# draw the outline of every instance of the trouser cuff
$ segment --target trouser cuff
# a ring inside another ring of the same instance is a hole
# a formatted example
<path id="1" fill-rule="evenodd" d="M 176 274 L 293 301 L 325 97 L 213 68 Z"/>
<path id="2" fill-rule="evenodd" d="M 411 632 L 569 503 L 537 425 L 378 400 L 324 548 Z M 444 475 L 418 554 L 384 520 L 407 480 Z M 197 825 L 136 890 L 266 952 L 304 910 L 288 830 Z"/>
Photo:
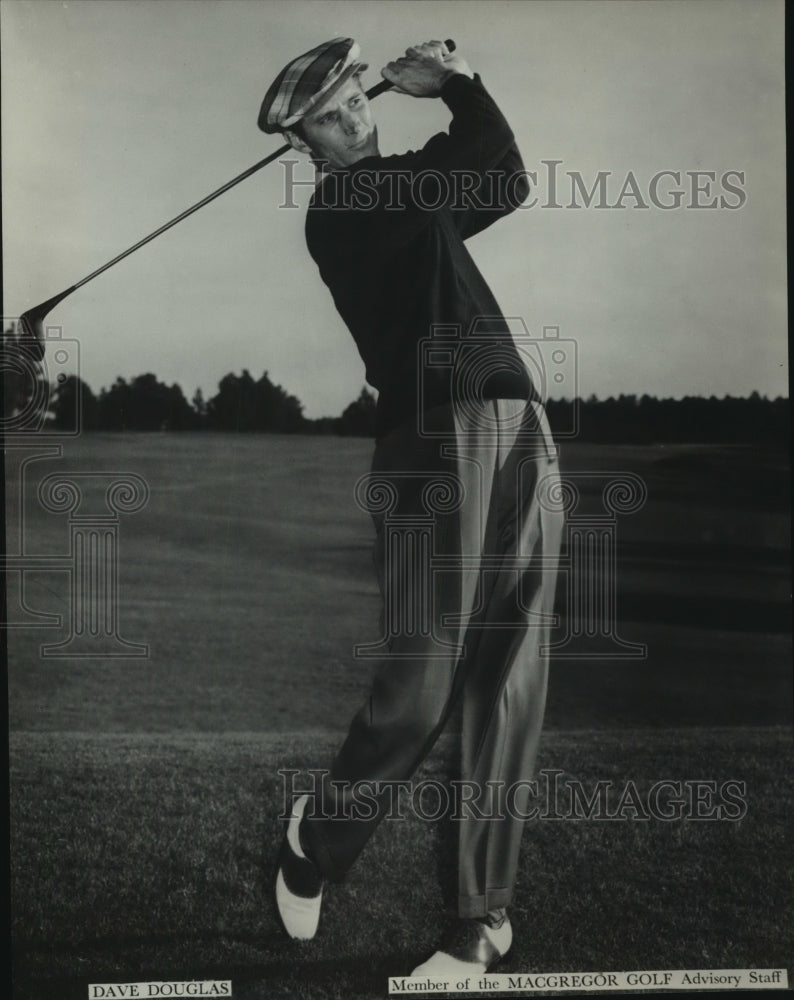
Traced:
<path id="1" fill-rule="evenodd" d="M 512 899 L 512 889 L 503 887 L 487 889 L 485 894 L 472 896 L 468 895 L 458 895 L 458 916 L 462 918 L 476 918 L 485 917 L 490 910 L 508 906 Z"/>
<path id="2" fill-rule="evenodd" d="M 305 817 L 301 823 L 299 830 L 300 841 L 305 853 L 314 864 L 324 879 L 331 882 L 340 883 L 344 881 L 347 871 L 336 864 L 330 852 L 318 822 L 313 822 Z"/>

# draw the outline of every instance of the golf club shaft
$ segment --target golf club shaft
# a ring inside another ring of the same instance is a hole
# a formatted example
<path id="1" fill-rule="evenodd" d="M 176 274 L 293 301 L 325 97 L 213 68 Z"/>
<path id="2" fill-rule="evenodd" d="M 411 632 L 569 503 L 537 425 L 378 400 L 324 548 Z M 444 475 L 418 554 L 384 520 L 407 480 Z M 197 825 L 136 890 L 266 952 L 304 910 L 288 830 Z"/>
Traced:
<path id="1" fill-rule="evenodd" d="M 21 319 L 38 322 L 61 300 L 131 254 L 258 171 L 292 148 L 288 142 L 262 160 L 256 163 L 201 200 L 155 230 L 62 292 L 24 313 Z M 370 101 L 394 86 L 388 80 L 383 80 L 365 92 Z M 450 52 L 454 51 L 456 46 L 453 40 L 449 39 L 444 42 Z"/>
<path id="2" fill-rule="evenodd" d="M 292 147 L 286 143 L 264 159 L 256 163 L 163 225 L 131 246 L 72 286 L 70 291 L 74 291 L 132 253 L 160 235 L 223 194 L 279 157 Z"/>

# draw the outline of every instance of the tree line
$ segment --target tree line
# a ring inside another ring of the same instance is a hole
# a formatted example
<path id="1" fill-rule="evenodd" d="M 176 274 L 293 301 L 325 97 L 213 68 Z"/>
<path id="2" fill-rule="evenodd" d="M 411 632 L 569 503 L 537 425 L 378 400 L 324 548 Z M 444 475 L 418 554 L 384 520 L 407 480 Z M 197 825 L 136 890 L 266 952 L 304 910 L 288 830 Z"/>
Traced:
<path id="1" fill-rule="evenodd" d="M 350 403 L 340 416 L 310 419 L 304 415 L 302 402 L 271 380 L 267 370 L 256 380 L 246 368 L 240 375 L 229 373 L 220 380 L 216 394 L 206 401 L 198 388 L 189 403 L 178 383 L 168 385 L 149 372 L 126 379 L 119 376 L 112 385 L 95 394 L 90 385 L 75 374 L 59 373 L 58 342 L 53 342 L 41 361 L 15 323 L 3 331 L 0 353 L 3 397 L 3 427 L 8 433 L 16 428 L 46 430 L 48 426 L 57 431 L 207 431 L 341 434 L 374 437 L 376 396 L 364 386 L 358 398 Z"/>
<path id="2" fill-rule="evenodd" d="M 784 397 L 769 399 L 754 391 L 747 397 L 686 396 L 680 399 L 630 395 L 621 395 L 602 400 L 592 396 L 585 400 L 547 400 L 546 409 L 552 431 L 562 439 L 566 436 L 589 442 L 646 444 L 657 443 L 735 443 L 788 448 L 790 437 L 790 414 L 789 399 Z"/>
<path id="3" fill-rule="evenodd" d="M 256 380 L 246 368 L 240 375 L 229 373 L 220 380 L 217 393 L 206 401 L 199 388 L 189 403 L 179 384 L 166 385 L 150 372 L 128 379 L 120 378 L 96 395 L 88 384 L 75 374 L 60 374 L 50 383 L 45 362 L 36 362 L 13 327 L 3 333 L 4 428 L 14 427 L 14 414 L 23 414 L 34 404 L 43 411 L 42 430 L 48 425 L 59 431 L 199 431 L 329 434 L 374 437 L 376 397 L 366 386 L 338 417 L 306 418 L 301 401 L 271 380 L 267 370 Z M 622 395 L 605 399 L 547 400 L 546 407 L 551 428 L 558 437 L 607 443 L 701 442 L 788 445 L 790 432 L 789 403 L 787 398 L 768 399 L 755 392 L 748 397 L 693 397 L 660 399 L 646 395 Z"/>
<path id="4" fill-rule="evenodd" d="M 309 419 L 303 415 L 303 404 L 279 385 L 273 383 L 266 370 L 258 380 L 245 368 L 240 375 L 228 373 L 220 380 L 217 393 L 207 401 L 199 388 L 189 404 L 179 384 L 168 386 L 149 372 L 127 380 L 118 377 L 109 389 L 103 388 L 97 397 L 85 382 L 72 374 L 56 387 L 51 399 L 51 418 L 56 426 L 65 428 L 80 413 L 82 430 L 125 431 L 163 431 L 202 430 L 247 433 L 323 433 L 366 436 L 374 435 L 375 395 L 366 389 L 336 418 Z"/>

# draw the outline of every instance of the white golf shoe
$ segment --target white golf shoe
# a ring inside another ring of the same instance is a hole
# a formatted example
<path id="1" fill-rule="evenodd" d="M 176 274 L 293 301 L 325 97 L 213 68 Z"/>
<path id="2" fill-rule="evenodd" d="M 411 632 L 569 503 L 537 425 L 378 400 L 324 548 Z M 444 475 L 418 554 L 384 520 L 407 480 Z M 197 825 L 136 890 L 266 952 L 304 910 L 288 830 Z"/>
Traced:
<path id="1" fill-rule="evenodd" d="M 475 919 L 465 919 L 459 920 L 440 948 L 426 961 L 413 970 L 411 976 L 439 977 L 449 975 L 463 977 L 487 972 L 508 952 L 512 944 L 512 927 L 505 913 L 498 926 L 492 926 Z"/>
<path id="2" fill-rule="evenodd" d="M 298 940 L 310 940 L 316 935 L 320 915 L 324 880 L 312 861 L 307 858 L 300 843 L 299 826 L 309 797 L 305 794 L 294 801 L 279 859 L 275 888 L 276 903 L 282 923 L 289 936 Z"/>

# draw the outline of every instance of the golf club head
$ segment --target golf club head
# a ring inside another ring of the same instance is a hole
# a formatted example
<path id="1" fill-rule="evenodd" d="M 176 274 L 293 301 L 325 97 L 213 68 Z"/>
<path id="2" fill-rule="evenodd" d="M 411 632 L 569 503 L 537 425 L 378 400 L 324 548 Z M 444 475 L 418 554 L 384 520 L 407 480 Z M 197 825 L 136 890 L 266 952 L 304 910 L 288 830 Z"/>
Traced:
<path id="1" fill-rule="evenodd" d="M 45 348 L 45 338 L 43 320 L 54 307 L 75 289 L 71 288 L 28 310 L 19 317 L 19 323 L 22 330 L 22 342 L 30 348 L 36 360 L 40 361 L 44 358 Z"/>

